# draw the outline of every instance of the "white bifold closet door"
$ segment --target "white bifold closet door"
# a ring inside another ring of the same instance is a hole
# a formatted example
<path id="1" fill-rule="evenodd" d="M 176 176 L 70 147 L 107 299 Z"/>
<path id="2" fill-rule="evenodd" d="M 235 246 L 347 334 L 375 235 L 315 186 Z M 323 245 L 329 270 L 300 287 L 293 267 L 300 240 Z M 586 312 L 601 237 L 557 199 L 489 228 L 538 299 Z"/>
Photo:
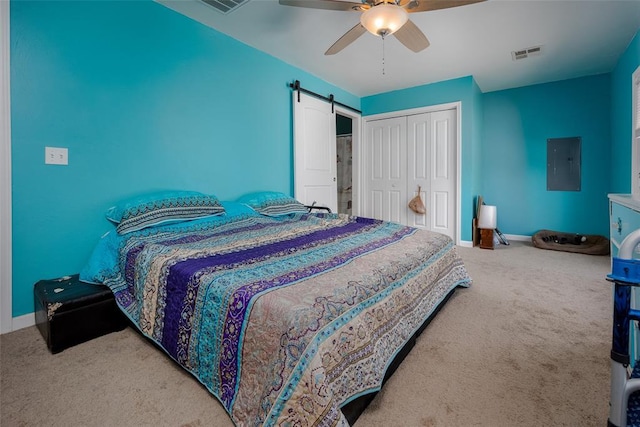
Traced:
<path id="1" fill-rule="evenodd" d="M 370 217 L 437 231 L 450 236 L 455 242 L 456 190 L 456 110 L 441 111 L 369 121 L 365 124 L 363 199 L 363 215 Z M 425 215 L 416 214 L 408 208 L 408 203 L 417 194 L 419 186 L 427 211 Z"/>

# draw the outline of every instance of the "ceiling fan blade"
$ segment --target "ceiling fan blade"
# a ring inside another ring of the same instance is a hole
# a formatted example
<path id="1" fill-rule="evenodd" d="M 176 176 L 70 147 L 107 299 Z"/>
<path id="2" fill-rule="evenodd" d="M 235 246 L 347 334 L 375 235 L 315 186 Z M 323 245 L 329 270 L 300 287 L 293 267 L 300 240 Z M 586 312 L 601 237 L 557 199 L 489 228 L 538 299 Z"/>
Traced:
<path id="1" fill-rule="evenodd" d="M 420 52 L 429 46 L 430 42 L 421 30 L 409 19 L 402 27 L 393 34 L 401 43 L 414 52 Z"/>
<path id="2" fill-rule="evenodd" d="M 351 2 L 335 0 L 279 0 L 280 5 L 300 7 L 328 10 L 345 11 L 360 11 L 363 4 L 359 2 Z"/>
<path id="3" fill-rule="evenodd" d="M 347 32 L 330 47 L 325 53 L 325 55 L 332 55 L 338 53 L 358 38 L 367 31 L 360 23 L 359 23 Z"/>
<path id="4" fill-rule="evenodd" d="M 467 5 L 482 2 L 487 0 L 410 0 L 407 2 L 402 2 L 402 5 L 406 10 L 409 13 L 437 10 Z"/>

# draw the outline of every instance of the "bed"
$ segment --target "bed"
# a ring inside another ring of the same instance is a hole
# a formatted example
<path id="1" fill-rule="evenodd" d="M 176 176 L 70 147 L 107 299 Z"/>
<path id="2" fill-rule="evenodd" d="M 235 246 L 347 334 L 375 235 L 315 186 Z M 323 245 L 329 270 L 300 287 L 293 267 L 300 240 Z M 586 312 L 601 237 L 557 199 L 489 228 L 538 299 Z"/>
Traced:
<path id="1" fill-rule="evenodd" d="M 457 287 L 467 287 L 472 283 L 451 239 L 443 235 L 377 220 L 329 213 L 311 213 L 296 201 L 280 193 L 267 192 L 253 193 L 234 202 L 219 202 L 215 197 L 195 193 L 173 192 L 133 199 L 110 209 L 107 216 L 117 227 L 101 238 L 81 274 L 81 281 L 107 284 L 113 291 L 117 304 L 142 334 L 149 338 L 196 378 L 221 402 L 235 425 L 347 425 L 355 419 L 345 410 L 364 397 L 379 390 L 395 357 L 406 349 L 425 323 Z"/>

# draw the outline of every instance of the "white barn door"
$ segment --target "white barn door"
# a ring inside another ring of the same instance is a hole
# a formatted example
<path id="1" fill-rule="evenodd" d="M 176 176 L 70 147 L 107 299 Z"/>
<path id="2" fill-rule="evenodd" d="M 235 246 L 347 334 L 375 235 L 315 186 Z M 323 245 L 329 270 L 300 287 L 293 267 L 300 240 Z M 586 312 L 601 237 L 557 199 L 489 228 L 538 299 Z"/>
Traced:
<path id="1" fill-rule="evenodd" d="M 407 220 L 406 197 L 407 175 L 406 164 L 407 153 L 406 134 L 406 117 L 399 117 L 379 120 L 368 122 L 364 139 L 365 143 L 364 168 L 363 216 L 405 224 Z"/>
<path id="2" fill-rule="evenodd" d="M 338 211 L 337 201 L 336 142 L 336 117 L 329 103 L 305 94 L 294 91 L 292 95 L 294 108 L 294 197 L 303 204 L 309 205 L 314 204 L 330 208 L 333 213 Z"/>

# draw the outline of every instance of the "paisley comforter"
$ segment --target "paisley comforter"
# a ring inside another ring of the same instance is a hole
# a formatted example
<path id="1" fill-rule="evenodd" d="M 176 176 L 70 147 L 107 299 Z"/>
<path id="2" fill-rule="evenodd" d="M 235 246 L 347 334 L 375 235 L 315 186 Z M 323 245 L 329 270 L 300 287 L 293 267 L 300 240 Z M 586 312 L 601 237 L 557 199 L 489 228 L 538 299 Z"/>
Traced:
<path id="1" fill-rule="evenodd" d="M 107 284 L 113 291 L 118 304 L 144 335 L 153 340 L 219 399 L 236 425 L 347 425 L 339 407 L 360 395 L 378 390 L 390 361 L 453 288 L 472 283 L 452 241 L 444 235 L 376 220 L 332 214 L 298 214 L 275 218 L 245 213 L 150 228 L 122 236 L 112 231 L 103 237 L 81 275 L 82 280 Z"/>

